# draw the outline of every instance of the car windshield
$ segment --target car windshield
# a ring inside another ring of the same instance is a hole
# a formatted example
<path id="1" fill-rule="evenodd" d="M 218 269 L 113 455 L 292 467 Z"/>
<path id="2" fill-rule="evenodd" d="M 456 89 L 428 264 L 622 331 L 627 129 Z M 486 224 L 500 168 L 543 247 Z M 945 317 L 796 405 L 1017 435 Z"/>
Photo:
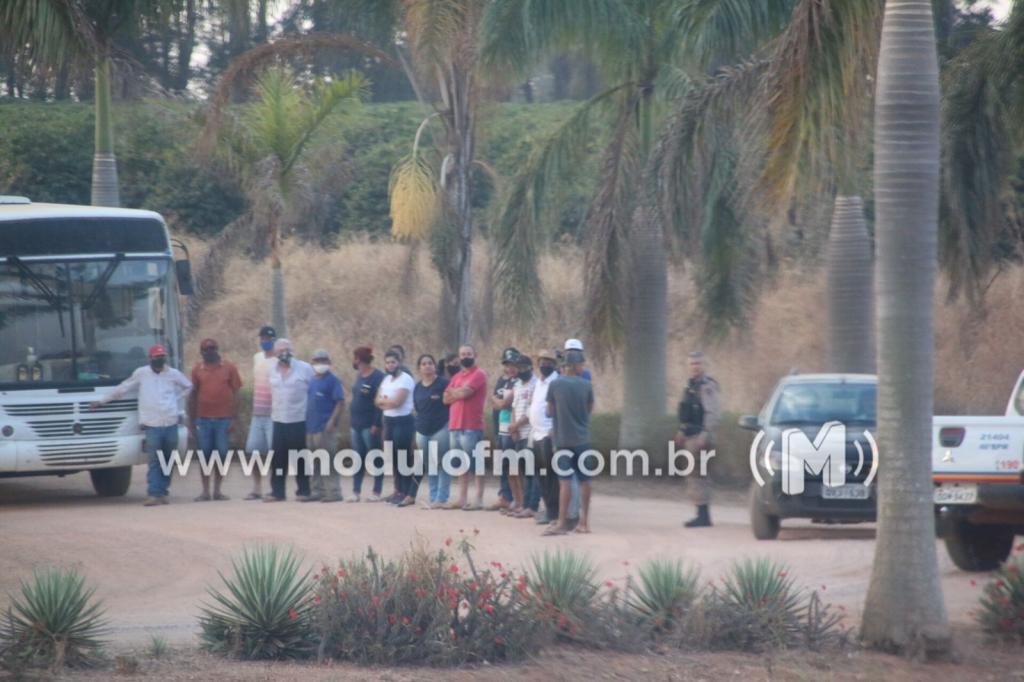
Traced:
<path id="1" fill-rule="evenodd" d="M 876 416 L 876 385 L 870 383 L 809 382 L 791 384 L 784 387 L 775 404 L 770 422 L 777 425 L 820 424 L 830 421 L 839 421 L 845 423 L 863 423 L 874 424 Z"/>
<path id="2" fill-rule="evenodd" d="M 168 261 L 160 259 L 133 260 L 120 257 L 90 260 L 25 261 L 10 257 L 0 267 L 0 386 L 7 389 L 33 386 L 117 383 L 145 363 L 147 346 L 157 343 L 166 344 L 173 358 L 175 352 L 167 311 L 171 288 Z"/>

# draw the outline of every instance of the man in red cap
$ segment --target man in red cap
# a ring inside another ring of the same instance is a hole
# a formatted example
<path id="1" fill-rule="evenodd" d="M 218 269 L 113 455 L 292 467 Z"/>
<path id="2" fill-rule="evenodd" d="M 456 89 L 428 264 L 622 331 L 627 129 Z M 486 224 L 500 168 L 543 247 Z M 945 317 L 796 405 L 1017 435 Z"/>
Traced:
<path id="1" fill-rule="evenodd" d="M 163 470 L 159 457 L 160 451 L 168 456 L 178 448 L 178 425 L 183 419 L 182 400 L 191 391 L 192 385 L 188 378 L 175 368 L 167 366 L 168 355 L 164 346 L 157 344 L 149 348 L 149 364 L 135 370 L 131 375 L 103 398 L 90 404 L 92 409 L 137 392 L 139 423 L 145 435 L 145 445 L 149 457 L 145 506 L 154 506 L 168 503 L 167 497 L 170 483 L 170 475 Z"/>
<path id="2" fill-rule="evenodd" d="M 208 337 L 200 343 L 201 362 L 193 367 L 191 379 L 194 388 L 189 401 L 189 412 L 192 419 L 191 428 L 199 451 L 209 460 L 214 457 L 226 458 L 229 448 L 229 436 L 237 410 L 237 397 L 242 381 L 234 364 L 221 358 L 217 341 Z M 210 492 L 210 476 L 202 472 L 202 491 L 195 501 L 228 500 L 227 496 L 221 493 L 222 476 L 219 468 L 213 466 L 213 493 Z"/>

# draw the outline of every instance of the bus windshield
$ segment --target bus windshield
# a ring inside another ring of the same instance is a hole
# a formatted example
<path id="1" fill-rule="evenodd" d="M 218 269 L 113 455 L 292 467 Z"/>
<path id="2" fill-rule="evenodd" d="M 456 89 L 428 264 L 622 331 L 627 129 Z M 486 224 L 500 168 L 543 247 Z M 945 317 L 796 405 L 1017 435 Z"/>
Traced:
<path id="1" fill-rule="evenodd" d="M 173 305 L 173 289 L 168 258 L 136 259 L 117 257 L 36 261 L 9 257 L 0 266 L 0 389 L 117 384 L 146 362 L 147 347 L 156 343 L 165 344 L 172 359 L 177 355 L 172 342 L 177 338 L 168 319 L 168 308 Z"/>

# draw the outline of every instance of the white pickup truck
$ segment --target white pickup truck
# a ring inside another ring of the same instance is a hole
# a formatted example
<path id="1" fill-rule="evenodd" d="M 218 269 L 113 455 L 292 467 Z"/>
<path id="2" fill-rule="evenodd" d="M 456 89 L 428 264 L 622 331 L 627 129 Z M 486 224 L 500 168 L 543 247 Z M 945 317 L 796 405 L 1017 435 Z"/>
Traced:
<path id="1" fill-rule="evenodd" d="M 933 480 L 939 535 L 944 539 L 948 553 L 956 566 L 966 571 L 984 571 L 996 569 L 1012 552 L 1015 534 L 1024 534 L 1024 372 L 1022 372 L 1011 395 L 1004 416 L 936 416 L 933 421 Z"/>

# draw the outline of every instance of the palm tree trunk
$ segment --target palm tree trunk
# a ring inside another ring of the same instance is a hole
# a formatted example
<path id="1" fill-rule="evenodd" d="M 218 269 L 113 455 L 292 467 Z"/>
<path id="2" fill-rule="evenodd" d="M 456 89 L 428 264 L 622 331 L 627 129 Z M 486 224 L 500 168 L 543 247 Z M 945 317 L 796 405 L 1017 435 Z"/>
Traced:
<path id="1" fill-rule="evenodd" d="M 667 379 L 666 372 L 667 342 L 667 261 L 664 237 L 654 201 L 641 201 L 634 211 L 630 240 L 631 252 L 627 267 L 629 286 L 624 317 L 625 327 L 625 345 L 623 356 L 624 391 L 619 437 L 620 448 L 646 447 L 650 449 L 660 444 L 651 442 L 651 435 L 657 431 L 656 425 L 666 412 Z"/>
<path id="2" fill-rule="evenodd" d="M 874 322 L 874 279 L 871 243 L 866 229 L 862 199 L 858 196 L 838 196 L 835 201 L 834 211 L 827 250 L 828 298 L 827 367 L 829 371 L 845 373 L 875 373 Z"/>
<path id="3" fill-rule="evenodd" d="M 939 171 L 939 94 L 937 56 L 930 0 L 887 0 L 879 60 L 875 115 L 874 178 L 877 212 L 877 263 L 879 352 L 878 437 L 880 468 L 878 479 L 878 528 L 873 568 L 860 635 L 868 645 L 892 651 L 911 651 L 931 657 L 947 652 L 950 636 L 937 565 L 931 473 L 933 385 L 933 304 L 936 267 Z"/>
<path id="4" fill-rule="evenodd" d="M 271 225 L 271 239 L 272 287 L 272 323 L 279 338 L 287 338 L 288 333 L 287 324 L 287 315 L 285 293 L 285 284 L 279 250 L 279 238 L 277 225 Z"/>
<path id="5" fill-rule="evenodd" d="M 95 146 L 92 177 L 91 204 L 97 206 L 120 206 L 116 158 L 114 152 L 111 110 L 110 60 L 104 55 L 99 60 L 95 69 Z"/>

